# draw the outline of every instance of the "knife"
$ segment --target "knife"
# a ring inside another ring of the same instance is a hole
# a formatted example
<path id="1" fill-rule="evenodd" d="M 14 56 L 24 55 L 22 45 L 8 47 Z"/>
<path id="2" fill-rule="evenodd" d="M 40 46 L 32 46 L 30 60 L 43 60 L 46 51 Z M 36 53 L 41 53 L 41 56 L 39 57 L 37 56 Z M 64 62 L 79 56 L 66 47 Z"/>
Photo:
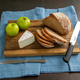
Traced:
<path id="1" fill-rule="evenodd" d="M 63 59 L 64 61 L 68 63 L 70 59 L 71 55 L 73 51 L 74 46 L 76 42 L 79 32 L 80 28 L 80 21 L 78 21 L 75 27 L 72 35 L 69 43 L 70 44 L 65 56 Z"/>
<path id="2" fill-rule="evenodd" d="M 2 61 L 1 64 L 5 64 L 18 63 L 24 63 L 28 62 L 29 63 L 34 63 L 32 62 L 37 63 L 42 63 L 46 62 L 46 59 L 40 59 L 38 60 L 10 60 Z"/>

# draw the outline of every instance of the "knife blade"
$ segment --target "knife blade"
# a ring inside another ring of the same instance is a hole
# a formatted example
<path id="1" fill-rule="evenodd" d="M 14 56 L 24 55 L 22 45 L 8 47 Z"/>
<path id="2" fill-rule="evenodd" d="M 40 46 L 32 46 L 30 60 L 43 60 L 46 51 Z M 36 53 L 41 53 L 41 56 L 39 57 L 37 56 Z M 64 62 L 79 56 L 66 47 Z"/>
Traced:
<path id="1" fill-rule="evenodd" d="M 71 55 L 73 51 L 74 46 L 76 42 L 80 29 L 80 21 L 78 21 L 75 27 L 70 40 L 69 44 L 70 44 L 66 53 L 65 58 L 64 56 L 63 60 L 68 63 L 70 59 Z"/>
<path id="2" fill-rule="evenodd" d="M 32 62 L 37 63 L 45 63 L 46 61 L 46 59 L 40 59 L 38 60 L 10 60 L 2 61 L 1 64 L 5 64 L 18 63 L 27 63 L 25 62 L 30 63 L 34 63 Z"/>

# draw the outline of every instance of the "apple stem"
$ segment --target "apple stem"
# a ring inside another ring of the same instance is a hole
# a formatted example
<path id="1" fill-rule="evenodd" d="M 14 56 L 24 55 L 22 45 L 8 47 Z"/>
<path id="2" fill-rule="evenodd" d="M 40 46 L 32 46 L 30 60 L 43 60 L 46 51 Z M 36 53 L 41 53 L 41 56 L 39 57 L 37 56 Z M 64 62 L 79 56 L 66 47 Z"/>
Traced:
<path id="1" fill-rule="evenodd" d="M 23 16 L 23 20 L 26 20 L 25 16 L 24 18 Z"/>
<path id="2" fill-rule="evenodd" d="M 12 24 L 13 27 L 15 24 Z"/>

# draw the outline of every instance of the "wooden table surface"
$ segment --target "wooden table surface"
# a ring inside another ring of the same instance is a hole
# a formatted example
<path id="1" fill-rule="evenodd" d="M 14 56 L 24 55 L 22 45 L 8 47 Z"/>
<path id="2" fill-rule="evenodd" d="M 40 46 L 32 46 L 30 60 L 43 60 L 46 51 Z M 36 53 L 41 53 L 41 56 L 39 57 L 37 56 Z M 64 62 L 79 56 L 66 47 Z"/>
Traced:
<path id="1" fill-rule="evenodd" d="M 1 13 L 4 11 L 22 11 L 32 9 L 36 7 L 43 7 L 47 9 L 48 8 L 52 9 L 55 8 L 53 9 L 60 8 L 72 5 L 74 6 L 77 13 L 78 19 L 79 21 L 80 19 L 80 0 L 0 0 L 0 16 L 1 18 Z M 80 80 L 80 73 L 79 72 L 77 73 L 48 73 L 40 74 L 39 76 L 31 77 L 26 77 L 17 78 L 3 79 L 0 80 Z"/>

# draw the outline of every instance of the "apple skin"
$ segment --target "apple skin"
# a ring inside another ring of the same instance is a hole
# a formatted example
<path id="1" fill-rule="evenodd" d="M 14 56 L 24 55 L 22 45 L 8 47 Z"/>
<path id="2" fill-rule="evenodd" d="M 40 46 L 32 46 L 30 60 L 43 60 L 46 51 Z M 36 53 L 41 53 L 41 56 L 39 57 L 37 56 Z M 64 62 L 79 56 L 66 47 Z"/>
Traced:
<path id="1" fill-rule="evenodd" d="M 15 23 L 9 23 L 6 27 L 6 33 L 10 36 L 16 36 L 19 32 L 19 26 Z"/>
<path id="2" fill-rule="evenodd" d="M 24 16 L 21 17 L 20 16 L 17 20 L 17 23 L 20 28 L 20 29 L 25 30 L 30 26 L 30 19 Z"/>

